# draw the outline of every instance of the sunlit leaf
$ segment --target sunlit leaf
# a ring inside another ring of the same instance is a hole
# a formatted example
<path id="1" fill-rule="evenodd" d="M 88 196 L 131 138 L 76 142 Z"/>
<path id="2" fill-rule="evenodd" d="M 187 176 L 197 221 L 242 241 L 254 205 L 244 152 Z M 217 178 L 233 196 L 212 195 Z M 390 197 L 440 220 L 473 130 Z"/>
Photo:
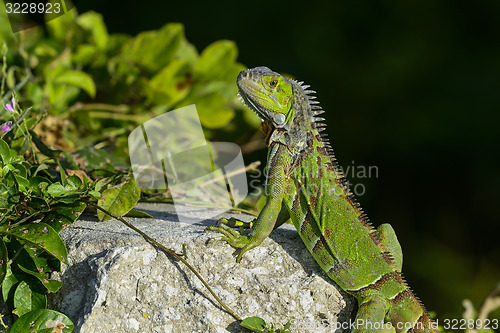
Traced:
<path id="1" fill-rule="evenodd" d="M 42 290 L 38 290 L 41 289 L 36 287 L 29 284 L 25 281 L 21 281 L 17 287 L 14 296 L 14 308 L 13 313 L 20 316 L 33 310 L 42 309 L 46 307 L 47 302 L 46 297 Z"/>
<path id="2" fill-rule="evenodd" d="M 190 90 L 191 84 L 190 67 L 188 62 L 183 59 L 173 61 L 154 76 L 149 82 L 149 88 L 147 91 L 150 98 L 155 104 L 164 105 L 173 105 L 185 97 Z"/>
<path id="3" fill-rule="evenodd" d="M 204 79 L 221 80 L 234 82 L 239 72 L 245 68 L 244 66 L 236 62 L 238 52 L 236 44 L 234 42 L 226 40 L 221 40 L 211 44 L 204 49 L 195 67 L 195 76 Z"/>
<path id="4" fill-rule="evenodd" d="M 55 19 L 48 21 L 48 19 L 44 20 L 47 22 L 46 25 L 49 31 L 53 37 L 62 41 L 71 36 L 71 33 L 74 29 L 75 24 L 75 20 L 77 16 L 76 10 L 71 10 Z"/>
<path id="5" fill-rule="evenodd" d="M 102 15 L 91 11 L 80 15 L 77 19 L 77 23 L 85 29 L 90 31 L 93 39 L 96 45 L 101 49 L 106 49 L 108 40 L 108 33 Z"/>
<path id="6" fill-rule="evenodd" d="M 139 34 L 133 39 L 128 42 L 124 48 L 124 53 L 137 63 L 153 71 L 155 71 L 163 67 L 172 61 L 181 43 L 184 33 L 184 29 L 182 25 L 177 23 L 170 23 L 158 30 L 143 32 Z"/>
<path id="7" fill-rule="evenodd" d="M 12 273 L 10 266 L 8 266 L 6 271 L 6 275 L 1 286 L 2 294 L 4 302 L 8 301 L 9 297 L 13 297 L 15 289 L 14 287 L 19 283 L 19 279 Z"/>
<path id="8" fill-rule="evenodd" d="M 8 226 L 0 226 L 0 234 L 9 235 L 36 245 L 37 246 L 43 248 L 48 253 L 67 264 L 67 250 L 64 243 L 56 231 L 50 226 L 44 223 L 36 223 L 32 224 L 18 226 L 8 230 Z"/>
<path id="9" fill-rule="evenodd" d="M 254 316 L 252 317 L 248 317 L 243 320 L 239 325 L 243 327 L 249 329 L 254 332 L 262 332 L 266 327 L 266 323 L 263 319 L 259 317 Z"/>
<path id="10" fill-rule="evenodd" d="M 143 218 L 153 218 L 153 216 L 143 211 L 138 210 L 134 209 L 132 209 L 125 215 L 126 217 Z"/>
<path id="11" fill-rule="evenodd" d="M 95 97 L 96 89 L 95 84 L 91 76 L 84 72 L 72 70 L 64 72 L 60 74 L 55 78 L 54 83 L 68 85 L 77 87 L 82 89 L 86 91 L 91 97 Z"/>
<path id="12" fill-rule="evenodd" d="M 229 123 L 233 118 L 235 114 L 235 111 L 227 105 L 227 100 L 222 97 L 219 93 L 215 93 L 201 97 L 197 100 L 196 104 L 199 117 L 202 124 L 205 128 L 215 129 L 223 127 Z"/>
<path id="13" fill-rule="evenodd" d="M 10 162 L 10 149 L 8 145 L 4 140 L 0 139 L 0 157 L 2 160 L 4 164 L 4 165 Z"/>
<path id="14" fill-rule="evenodd" d="M 60 183 L 58 182 L 50 185 L 47 189 L 48 194 L 49 194 L 53 197 L 60 197 L 72 192 L 74 189 L 69 186 L 64 186 Z"/>
<path id="15" fill-rule="evenodd" d="M 105 190 L 102 194 L 102 198 L 98 201 L 98 205 L 110 212 L 118 216 L 123 216 L 129 212 L 136 204 L 140 197 L 140 188 L 132 177 L 126 182 Z M 111 217 L 98 209 L 98 218 L 102 221 L 109 219 Z"/>
<path id="16" fill-rule="evenodd" d="M 61 313 L 53 310 L 44 309 L 42 310 L 35 310 L 25 314 L 18 319 L 16 321 L 11 328 L 11 332 L 22 333 L 29 333 L 35 331 L 38 333 L 69 333 L 73 331 L 74 325 L 68 317 Z"/>

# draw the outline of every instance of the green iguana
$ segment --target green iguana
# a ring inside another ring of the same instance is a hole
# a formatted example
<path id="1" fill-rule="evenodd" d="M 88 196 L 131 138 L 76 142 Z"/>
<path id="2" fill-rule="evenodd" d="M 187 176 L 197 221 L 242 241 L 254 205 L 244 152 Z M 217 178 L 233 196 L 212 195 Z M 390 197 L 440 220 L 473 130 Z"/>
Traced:
<path id="1" fill-rule="evenodd" d="M 237 258 L 238 263 L 245 252 L 259 245 L 274 229 L 291 219 L 307 248 L 327 275 L 339 286 L 358 300 L 358 309 L 353 332 L 439 332 L 421 303 L 407 285 L 401 273 L 402 265 L 402 251 L 392 227 L 386 223 L 374 229 L 350 191 L 336 161 L 324 130 L 323 118 L 317 116 L 323 113 L 308 85 L 284 77 L 264 66 L 242 71 L 237 78 L 239 93 L 246 105 L 256 112 L 263 121 L 262 126 L 269 147 L 268 154 L 266 191 L 267 201 L 259 216 L 251 223 L 252 227 L 248 235 L 240 234 L 226 224 L 238 225 L 244 221 L 221 219 L 220 227 L 209 227 L 208 230 L 217 231 L 224 235 L 220 239 L 241 250 Z M 371 324 L 385 322 L 384 329 L 374 330 Z"/>

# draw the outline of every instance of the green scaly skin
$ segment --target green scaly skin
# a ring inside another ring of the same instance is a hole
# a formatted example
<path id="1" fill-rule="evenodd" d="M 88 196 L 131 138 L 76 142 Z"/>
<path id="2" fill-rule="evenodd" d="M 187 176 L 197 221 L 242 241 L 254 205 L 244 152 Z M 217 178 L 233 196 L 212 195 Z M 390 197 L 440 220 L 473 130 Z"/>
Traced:
<path id="1" fill-rule="evenodd" d="M 221 219 L 222 225 L 207 228 L 224 234 L 220 239 L 241 250 L 237 258 L 238 263 L 245 252 L 257 246 L 276 228 L 291 219 L 304 243 L 317 262 L 333 281 L 358 300 L 358 311 L 355 322 L 360 324 L 351 332 L 439 332 L 430 326 L 431 320 L 424 307 L 406 284 L 401 274 L 402 262 L 401 248 L 392 227 L 386 223 L 374 229 L 349 190 L 334 157 L 333 152 L 324 133 L 323 118 L 317 116 L 324 112 L 318 105 L 307 85 L 288 79 L 265 67 L 258 67 L 240 72 L 237 79 L 240 95 L 247 106 L 256 112 L 263 121 L 262 127 L 267 136 L 268 146 L 267 182 L 266 186 L 267 202 L 257 219 L 252 222 L 253 226 L 248 235 L 240 234 L 226 224 L 241 225 L 242 221 Z M 367 323 L 391 323 L 383 330 L 375 330 Z"/>

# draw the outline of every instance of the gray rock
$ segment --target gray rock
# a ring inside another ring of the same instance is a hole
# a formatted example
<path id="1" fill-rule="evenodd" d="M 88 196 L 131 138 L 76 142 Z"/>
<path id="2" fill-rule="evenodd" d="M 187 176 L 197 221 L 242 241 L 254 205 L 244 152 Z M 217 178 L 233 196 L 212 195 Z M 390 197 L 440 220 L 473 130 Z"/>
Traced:
<path id="1" fill-rule="evenodd" d="M 54 276 L 65 282 L 58 293 L 49 295 L 49 306 L 66 314 L 74 321 L 77 332 L 238 332 L 243 331 L 236 320 L 222 309 L 192 272 L 180 262 L 156 248 L 135 232 L 116 220 L 101 223 L 92 218 L 83 217 L 70 227 L 61 232 L 61 236 L 67 245 L 70 263 Z M 126 219 L 166 247 L 182 254 L 182 244 L 186 244 L 188 260 L 206 280 L 220 298 L 241 317 L 259 316 L 279 327 L 290 320 L 295 320 L 292 332 L 334 332 L 336 322 L 348 321 L 352 316 L 356 301 L 337 287 L 320 268 L 306 249 L 293 226 L 283 226 L 276 230 L 257 248 L 247 252 L 239 264 L 235 262 L 236 250 L 224 242 L 207 242 L 210 238 L 220 236 L 216 233 L 204 231 L 206 226 L 215 224 L 216 220 L 196 221 L 203 217 L 203 210 L 192 209 L 193 224 L 178 223 L 172 205 L 158 204 L 141 204 L 138 208 L 152 214 L 154 219 Z M 232 215 L 244 220 L 252 220 L 250 215 Z"/>

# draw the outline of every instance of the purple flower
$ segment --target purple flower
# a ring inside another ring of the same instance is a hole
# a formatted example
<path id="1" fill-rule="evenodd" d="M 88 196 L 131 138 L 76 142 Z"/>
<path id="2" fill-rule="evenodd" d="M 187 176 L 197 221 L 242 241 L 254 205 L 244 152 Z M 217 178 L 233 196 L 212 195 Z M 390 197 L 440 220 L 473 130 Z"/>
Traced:
<path id="1" fill-rule="evenodd" d="M 8 122 L 3 123 L 5 124 L 0 125 L 0 129 L 7 132 L 10 131 L 12 125 L 12 121 L 8 121 Z"/>
<path id="2" fill-rule="evenodd" d="M 12 99 L 10 103 L 8 103 L 5 105 L 4 106 L 5 109 L 11 112 L 14 112 L 15 110 L 15 99 L 13 96 Z"/>

